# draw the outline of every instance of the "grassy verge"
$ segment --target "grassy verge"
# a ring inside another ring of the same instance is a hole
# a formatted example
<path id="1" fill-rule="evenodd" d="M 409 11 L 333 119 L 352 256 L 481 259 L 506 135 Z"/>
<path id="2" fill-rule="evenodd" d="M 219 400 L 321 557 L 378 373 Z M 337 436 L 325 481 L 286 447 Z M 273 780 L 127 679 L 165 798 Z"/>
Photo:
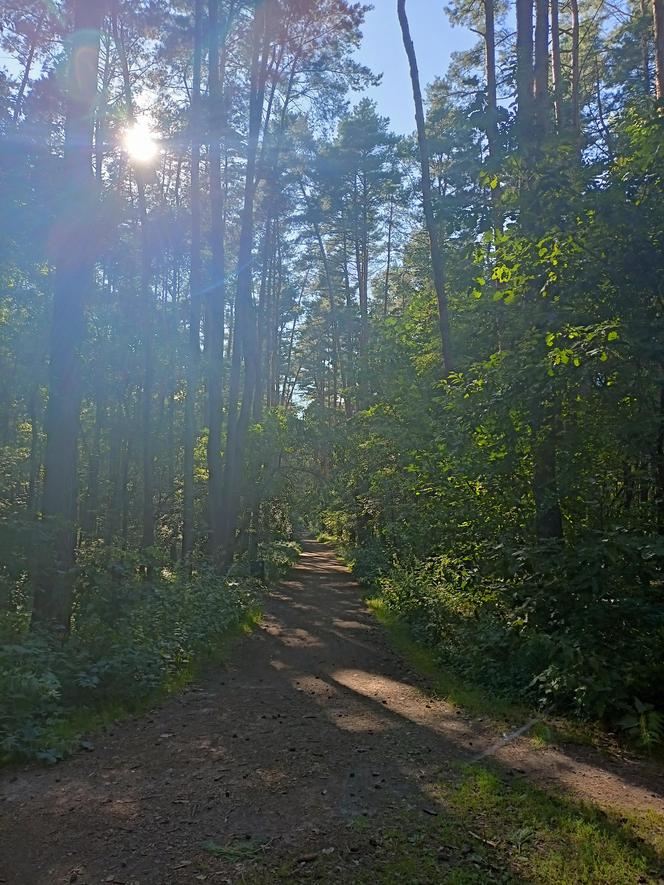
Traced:
<path id="1" fill-rule="evenodd" d="M 629 885 L 660 882 L 664 871 L 664 817 L 652 813 L 637 815 L 609 813 L 534 787 L 524 780 L 508 778 L 492 767 L 467 767 L 459 770 L 457 781 L 431 785 L 431 814 L 415 809 L 385 822 L 362 818 L 352 821 L 333 847 L 323 848 L 306 858 L 274 859 L 271 866 L 267 856 L 260 863 L 241 870 L 242 881 L 256 885 L 293 882 L 306 876 L 316 881 L 351 883 L 355 885 L 430 885 L 434 883 L 541 883 L 545 885 L 579 885 L 586 882 L 607 885 Z"/>
<path id="2" fill-rule="evenodd" d="M 90 704 L 83 704 L 60 711 L 42 721 L 34 743 L 19 747 L 19 751 L 0 753 L 0 766 L 7 766 L 31 758 L 51 765 L 79 749 L 91 749 L 93 744 L 90 738 L 97 732 L 124 719 L 145 713 L 172 695 L 181 692 L 207 667 L 224 662 L 230 655 L 234 644 L 239 638 L 252 632 L 261 617 L 261 609 L 255 604 L 243 612 L 239 620 L 229 625 L 225 631 L 217 636 L 215 644 L 207 647 L 204 653 L 192 658 L 168 674 L 167 678 L 155 688 L 126 696 L 107 696 Z M 33 727 L 29 721 L 25 731 Z"/>
<path id="3" fill-rule="evenodd" d="M 440 666 L 435 651 L 414 638 L 407 624 L 387 608 L 379 596 L 367 599 L 368 606 L 387 631 L 393 644 L 414 669 L 426 677 L 434 694 L 474 717 L 488 718 L 500 729 L 516 727 L 531 719 L 536 719 L 530 733 L 530 738 L 539 743 L 571 742 L 607 748 L 609 742 L 605 734 L 597 727 L 539 715 L 531 707 L 517 704 L 466 680 Z"/>
<path id="4" fill-rule="evenodd" d="M 81 742 L 81 735 L 129 715 L 139 714 L 190 682 L 203 666 L 224 659 L 233 638 L 251 628 L 260 615 L 257 610 L 265 583 L 276 581 L 298 556 L 298 547 L 291 542 L 274 541 L 260 545 L 261 578 L 254 574 L 256 564 L 240 559 L 224 577 L 204 559 L 197 563 L 191 574 L 154 555 L 147 559 L 134 552 L 109 549 L 92 550 L 81 557 L 76 581 L 71 634 L 63 640 L 46 633 L 30 633 L 26 617 L 0 617 L 0 764 L 33 759 L 53 764 L 78 745 L 89 748 L 89 741 Z"/>
<path id="5" fill-rule="evenodd" d="M 233 646 L 238 639 L 250 634 L 261 619 L 261 609 L 256 607 L 246 611 L 241 622 L 229 627 L 214 650 L 184 667 L 166 681 L 162 686 L 146 695 L 132 700 L 110 699 L 98 707 L 74 709 L 63 718 L 53 723 L 49 730 L 49 744 L 52 749 L 52 758 L 43 761 L 55 762 L 79 749 L 89 749 L 92 744 L 90 738 L 103 729 L 134 716 L 145 714 L 171 696 L 180 693 L 208 667 L 221 664 L 229 659 Z M 15 760 L 9 755 L 0 764 L 9 764 Z"/>

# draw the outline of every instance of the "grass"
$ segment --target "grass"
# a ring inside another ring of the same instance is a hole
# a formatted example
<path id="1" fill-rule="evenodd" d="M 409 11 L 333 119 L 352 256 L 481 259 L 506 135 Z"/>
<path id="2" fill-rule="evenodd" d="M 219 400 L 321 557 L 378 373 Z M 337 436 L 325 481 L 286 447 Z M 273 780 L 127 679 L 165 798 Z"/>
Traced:
<path id="1" fill-rule="evenodd" d="M 387 608 L 380 596 L 366 599 L 368 607 L 387 631 L 392 643 L 413 668 L 426 677 L 434 694 L 474 717 L 488 718 L 500 729 L 509 729 L 533 719 L 534 723 L 529 733 L 531 740 L 538 744 L 546 744 L 566 742 L 596 746 L 605 750 L 609 742 L 606 734 L 597 726 L 544 716 L 526 705 L 521 705 L 487 690 L 481 686 L 467 681 L 440 665 L 434 649 L 415 639 L 408 625 Z"/>
<path id="2" fill-rule="evenodd" d="M 459 785 L 439 785 L 441 801 L 446 802 L 456 818 L 467 830 L 473 841 L 523 880 L 541 883 L 603 883 L 614 885 L 621 883 L 656 882 L 664 873 L 664 817 L 653 812 L 629 813 L 603 810 L 533 786 L 524 779 L 508 779 L 498 768 L 469 766 L 463 769 Z"/>
<path id="3" fill-rule="evenodd" d="M 362 817 L 351 821 L 336 841 L 334 851 L 320 851 L 313 862 L 304 863 L 297 858 L 274 859 L 268 870 L 268 859 L 243 871 L 241 881 L 255 885 L 293 882 L 306 874 L 315 881 L 367 885 L 430 885 L 434 883 L 536 883 L 542 885 L 629 885 L 661 882 L 664 875 L 664 817 L 653 813 L 633 814 L 607 812 L 532 786 L 523 779 L 509 778 L 495 766 L 469 766 L 459 769 L 455 781 L 430 785 L 432 802 L 439 813 L 434 817 L 424 816 L 419 808 L 382 822 Z"/>

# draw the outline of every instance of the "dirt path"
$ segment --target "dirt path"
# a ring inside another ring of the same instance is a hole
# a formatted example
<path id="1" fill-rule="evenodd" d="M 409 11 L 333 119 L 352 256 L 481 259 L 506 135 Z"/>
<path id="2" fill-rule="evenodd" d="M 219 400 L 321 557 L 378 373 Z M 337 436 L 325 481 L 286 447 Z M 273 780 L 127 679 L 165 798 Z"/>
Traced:
<path id="1" fill-rule="evenodd" d="M 339 849 L 348 821 L 359 816 L 411 810 L 418 814 L 435 801 L 428 790 L 435 779 L 493 747 L 500 735 L 422 693 L 418 679 L 391 648 L 381 628 L 364 608 L 358 586 L 328 548 L 310 541 L 290 577 L 268 598 L 263 626 L 237 645 L 228 668 L 211 672 L 198 684 L 145 717 L 124 722 L 94 739 L 96 748 L 52 768 L 3 773 L 0 783 L 0 882 L 16 885 L 190 883 L 239 881 L 233 864 L 202 849 L 207 839 L 222 847 L 242 837 L 269 840 L 264 862 L 268 867 L 285 857 L 304 858 Z M 501 764 L 604 804 L 664 810 L 664 779 L 656 771 L 622 761 L 607 762 L 590 749 L 536 749 L 523 739 L 493 753 Z"/>

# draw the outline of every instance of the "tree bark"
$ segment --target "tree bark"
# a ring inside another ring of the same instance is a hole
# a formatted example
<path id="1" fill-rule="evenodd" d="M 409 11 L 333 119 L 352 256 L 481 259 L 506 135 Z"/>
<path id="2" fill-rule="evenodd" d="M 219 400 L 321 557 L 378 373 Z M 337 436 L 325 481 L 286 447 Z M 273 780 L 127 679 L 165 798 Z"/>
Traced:
<path id="1" fill-rule="evenodd" d="M 144 173 L 137 168 L 135 173 L 138 201 L 138 215 L 141 249 L 141 289 L 142 303 L 139 309 L 143 356 L 143 374 L 141 412 L 141 438 L 143 490 L 142 507 L 142 548 L 146 549 L 154 545 L 155 508 L 154 503 L 154 457 L 152 435 L 152 414 L 154 379 L 153 348 L 153 332 L 152 263 L 148 229 L 148 216 Z M 127 119 L 130 124 L 136 122 L 128 59 L 119 21 L 119 0 L 114 0 L 112 10 L 112 20 L 113 36 L 121 65 Z"/>
<path id="2" fill-rule="evenodd" d="M 542 428 L 541 439 L 536 441 L 533 455 L 534 459 L 533 486 L 535 499 L 536 519 L 536 532 L 538 540 L 542 541 L 562 539 L 563 535 L 562 517 L 559 500 L 556 471 L 556 443 L 553 428 L 546 426 Z"/>
<path id="3" fill-rule="evenodd" d="M 571 98 L 570 121 L 572 134 L 578 145 L 580 138 L 580 24 L 578 0 L 570 0 L 570 8 L 572 17 L 571 74 Z"/>
<path id="4" fill-rule="evenodd" d="M 562 71 L 560 44 L 559 0 L 550 0 L 551 38 L 551 74 L 554 110 L 556 129 L 559 134 L 564 130 L 564 117 Z"/>
<path id="5" fill-rule="evenodd" d="M 535 0 L 536 14 L 534 70 L 534 92 L 535 116 L 537 140 L 540 145 L 546 135 L 549 127 L 549 0 Z"/>
<path id="6" fill-rule="evenodd" d="M 655 53 L 655 96 L 658 101 L 664 101 L 664 0 L 652 0 Z"/>
<path id="7" fill-rule="evenodd" d="M 209 115 L 210 137 L 209 143 L 211 272 L 212 280 L 208 288 L 206 312 L 205 354 L 207 369 L 208 412 L 208 437 L 207 452 L 208 474 L 208 500 L 207 505 L 210 555 L 217 559 L 221 546 L 222 468 L 221 446 L 223 398 L 224 323 L 226 291 L 225 278 L 225 199 L 221 175 L 221 140 L 225 135 L 226 112 L 223 91 L 224 87 L 226 54 L 225 43 L 220 57 L 219 46 L 221 35 L 218 0 L 209 0 L 209 76 L 208 87 L 210 111 Z M 227 16 L 232 15 L 232 3 Z"/>
<path id="8" fill-rule="evenodd" d="M 266 9 L 264 3 L 254 10 L 248 140 L 243 207 L 241 217 L 237 263 L 237 279 L 234 314 L 235 323 L 229 392 L 227 435 L 223 482 L 223 508 L 221 530 L 222 544 L 225 562 L 229 563 L 233 558 L 236 526 L 240 503 L 242 457 L 252 408 L 256 379 L 256 321 L 252 290 L 254 225 L 254 204 L 256 185 L 256 167 L 263 112 L 267 58 L 266 35 Z M 239 402 L 240 385 L 242 378 L 242 361 L 244 361 L 244 379 L 241 406 Z"/>
<path id="9" fill-rule="evenodd" d="M 516 0 L 516 22 L 517 26 L 516 49 L 516 83 L 517 123 L 520 149 L 526 154 L 530 145 L 532 134 L 533 94 L 533 0 Z"/>
<path id="10" fill-rule="evenodd" d="M 14 104 L 13 119 L 14 124 L 18 123 L 23 104 L 25 93 L 30 79 L 30 75 L 38 42 L 46 16 L 45 12 L 42 12 L 38 20 L 25 62 L 23 74 L 19 86 Z"/>
<path id="11" fill-rule="evenodd" d="M 484 42 L 485 46 L 485 68 L 487 97 L 487 121 L 486 130 L 489 156 L 493 166 L 498 159 L 499 149 L 498 115 L 497 96 L 496 66 L 495 27 L 495 15 L 494 0 L 484 0 L 485 26 Z"/>
<path id="12" fill-rule="evenodd" d="M 489 169 L 492 174 L 497 175 L 500 169 L 500 138 L 498 126 L 498 113 L 496 67 L 495 24 L 495 13 L 494 0 L 484 0 L 484 7 L 485 29 L 484 36 L 485 58 L 486 94 L 486 131 L 489 160 Z M 502 230 L 503 222 L 501 210 L 501 188 L 499 182 L 496 187 L 491 188 L 490 197 L 493 226 L 495 231 Z"/>
<path id="13" fill-rule="evenodd" d="M 194 13 L 194 44 L 191 101 L 191 167 L 190 171 L 191 193 L 191 236 L 189 294 L 189 350 L 187 358 L 184 439 L 182 553 L 182 562 L 189 563 L 194 544 L 194 460 L 196 437 L 195 410 L 199 375 L 200 351 L 200 299 L 202 275 L 201 262 L 200 158 L 201 152 L 201 78 L 203 27 L 203 0 L 195 0 Z"/>
<path id="14" fill-rule="evenodd" d="M 41 462 L 39 448 L 39 388 L 37 384 L 31 392 L 28 405 L 28 410 L 31 430 L 30 435 L 31 440 L 29 462 L 29 474 L 27 504 L 28 511 L 37 511 L 39 477 Z"/>
<path id="15" fill-rule="evenodd" d="M 413 42 L 411 37 L 405 5 L 405 0 L 397 0 L 397 7 L 403 42 L 409 63 L 411 82 L 414 102 L 421 170 L 423 203 L 426 225 L 429 238 L 434 285 L 438 303 L 439 327 L 442 347 L 443 367 L 446 375 L 453 371 L 454 365 L 446 290 L 444 263 L 442 251 L 439 241 L 439 231 L 434 214 L 431 190 L 429 153 L 426 133 L 424 113 L 416 56 Z"/>
<path id="16" fill-rule="evenodd" d="M 664 536 L 664 385 L 661 384 L 659 392 L 659 427 L 655 452 L 655 492 L 656 524 L 658 533 Z"/>
<path id="17" fill-rule="evenodd" d="M 68 633 L 73 585 L 72 571 L 75 556 L 78 447 L 82 368 L 81 352 L 85 331 L 85 306 L 94 284 L 94 269 L 97 250 L 98 202 L 92 167 L 94 123 L 101 24 L 105 7 L 103 0 L 75 0 L 73 10 L 74 32 L 70 39 L 66 72 L 65 129 L 63 174 L 66 203 L 62 206 L 54 233 L 55 269 L 48 405 L 46 420 L 45 474 L 42 515 L 50 530 L 51 544 L 43 546 L 35 571 L 32 625 Z"/>
<path id="18" fill-rule="evenodd" d="M 386 259 L 386 266 L 383 290 L 383 316 L 387 317 L 388 313 L 389 291 L 391 267 L 393 230 L 395 202 L 393 193 L 390 198 L 390 207 L 388 221 L 387 254 Z"/>

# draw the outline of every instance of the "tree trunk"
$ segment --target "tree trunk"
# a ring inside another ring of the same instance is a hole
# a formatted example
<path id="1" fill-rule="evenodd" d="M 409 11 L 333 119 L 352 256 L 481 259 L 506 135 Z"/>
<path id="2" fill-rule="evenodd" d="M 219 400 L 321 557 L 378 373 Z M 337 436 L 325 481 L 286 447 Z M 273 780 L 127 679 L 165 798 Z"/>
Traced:
<path id="1" fill-rule="evenodd" d="M 23 74 L 19 86 L 14 104 L 13 117 L 14 124 L 18 123 L 22 107 L 26 89 L 30 79 L 30 75 L 38 42 L 45 19 L 45 13 L 42 12 L 38 20 L 25 62 Z"/>
<path id="2" fill-rule="evenodd" d="M 201 265 L 200 157 L 201 151 L 201 88 L 203 0 L 195 0 L 194 46 L 191 100 L 191 169 L 190 173 L 191 187 L 191 230 L 189 324 L 189 349 L 186 372 L 185 420 L 184 434 L 182 560 L 187 564 L 190 560 L 194 542 L 194 459 L 196 436 L 195 410 L 199 372 L 200 350 L 200 298 L 202 274 Z"/>
<path id="3" fill-rule="evenodd" d="M 485 26 L 484 42 L 485 48 L 485 62 L 487 115 L 486 130 L 489 160 L 489 169 L 491 173 L 497 175 L 500 169 L 500 139 L 498 125 L 498 114 L 496 68 L 495 23 L 495 15 L 494 0 L 484 0 Z M 490 194 L 493 226 L 496 231 L 501 230 L 503 223 L 500 206 L 501 200 L 501 190 L 499 182 L 496 187 L 492 188 Z"/>
<path id="4" fill-rule="evenodd" d="M 42 514 L 51 531 L 52 545 L 45 545 L 36 566 L 32 621 L 33 627 L 46 627 L 65 634 L 69 629 L 76 533 L 77 457 L 81 396 L 82 365 L 80 352 L 85 335 L 85 305 L 94 285 L 94 270 L 97 247 L 97 192 L 91 166 L 93 151 L 94 113 L 97 95 L 97 75 L 100 39 L 99 34 L 105 6 L 103 0 L 75 0 L 73 12 L 74 29 L 66 71 L 67 92 L 66 96 L 63 183 L 66 202 L 61 209 L 55 232 L 55 270 L 48 406 L 46 417 L 45 475 Z"/>
<path id="5" fill-rule="evenodd" d="M 386 268 L 384 280 L 383 303 L 383 316 L 387 318 L 388 312 L 390 277 L 391 269 L 392 244 L 394 217 L 395 201 L 393 194 L 390 199 L 390 208 L 388 222 L 387 255 L 386 258 Z"/>
<path id="6" fill-rule="evenodd" d="M 101 389 L 97 389 L 95 397 L 95 420 L 93 440 L 89 457 L 87 487 L 81 520 L 81 529 L 83 534 L 90 538 L 96 538 L 98 504 L 99 500 L 99 478 L 101 462 L 101 452 L 103 431 L 106 423 L 106 409 L 105 392 Z M 97 386 L 101 388 L 103 381 Z"/>
<path id="7" fill-rule="evenodd" d="M 31 429 L 30 436 L 31 440 L 29 462 L 29 475 L 27 505 L 29 511 L 37 511 L 39 475 L 41 464 L 39 448 L 39 387 L 37 384 L 33 389 L 30 396 L 28 408 Z"/>
<path id="8" fill-rule="evenodd" d="M 533 489 L 535 501 L 536 521 L 536 533 L 539 541 L 557 540 L 563 538 L 563 528 L 556 472 L 556 435 L 553 420 L 549 421 L 545 420 L 536 428 L 533 455 Z"/>
<path id="9" fill-rule="evenodd" d="M 655 55 L 655 96 L 658 101 L 664 101 L 664 0 L 652 0 Z"/>
<path id="10" fill-rule="evenodd" d="M 549 125 L 549 0 L 535 0 L 536 12 L 534 72 L 534 96 L 536 132 L 538 144 L 542 142 L 546 135 Z"/>
<path id="11" fill-rule="evenodd" d="M 664 536 L 664 384 L 659 389 L 659 427 L 655 453 L 655 490 L 656 524 L 658 533 Z"/>
<path id="12" fill-rule="evenodd" d="M 434 215 L 431 190 L 429 153 L 425 125 L 424 113 L 416 55 L 410 32 L 405 6 L 405 0 L 397 0 L 398 15 L 405 49 L 408 57 L 415 112 L 422 181 L 422 192 L 425 218 L 429 239 L 434 285 L 438 303 L 439 325 L 442 348 L 443 366 L 445 374 L 449 374 L 454 368 L 446 289 L 443 256 L 439 241 L 439 231 Z"/>
<path id="13" fill-rule="evenodd" d="M 650 95 L 651 91 L 650 66 L 650 42 L 649 29 L 643 27 L 641 38 L 641 57 L 644 95 Z M 640 0 L 640 8 L 643 22 L 645 23 L 648 19 L 649 13 L 647 0 Z"/>
<path id="14" fill-rule="evenodd" d="M 209 77 L 208 86 L 210 111 L 209 115 L 210 135 L 209 149 L 211 269 L 212 280 L 208 288 L 206 317 L 205 352 L 207 371 L 208 411 L 208 435 L 207 452 L 208 474 L 208 500 L 207 505 L 210 555 L 214 558 L 218 556 L 221 546 L 222 467 L 221 448 L 223 397 L 224 325 L 226 289 L 225 284 L 225 203 L 221 174 L 221 138 L 225 136 L 225 104 L 223 95 L 226 53 L 225 44 L 220 57 L 219 48 L 220 33 L 218 0 L 209 0 Z"/>
<path id="15" fill-rule="evenodd" d="M 560 134 L 564 128 L 563 90 L 560 42 L 559 5 L 559 0 L 550 0 L 551 38 L 551 73 L 556 130 Z"/>
<path id="16" fill-rule="evenodd" d="M 517 26 L 516 49 L 517 128 L 518 126 L 519 145 L 523 153 L 527 155 L 532 136 L 533 92 L 533 0 L 516 0 L 516 22 Z"/>
<path id="17" fill-rule="evenodd" d="M 499 151 L 498 114 L 497 97 L 496 66 L 495 27 L 495 15 L 494 0 L 484 0 L 485 26 L 484 42 L 485 46 L 485 62 L 487 114 L 487 122 L 486 129 L 489 157 L 493 167 L 497 162 Z"/>
<path id="18" fill-rule="evenodd" d="M 570 0 L 570 7 L 572 18 L 572 42 L 571 51 L 572 55 L 571 68 L 571 102 L 570 119 L 572 134 L 578 145 L 580 140 L 580 22 L 579 15 L 578 0 Z"/>
<path id="19" fill-rule="evenodd" d="M 141 288 L 142 304 L 139 308 L 143 355 L 143 375 L 141 413 L 142 426 L 141 430 L 143 494 L 142 505 L 142 548 L 146 549 L 154 545 L 155 510 L 154 505 L 154 459 L 152 435 L 152 407 L 154 380 L 153 349 L 153 331 L 152 264 L 148 230 L 148 219 L 146 195 L 146 185 L 143 171 L 136 169 L 135 174 L 138 199 L 138 214 L 141 248 Z M 130 73 L 124 40 L 120 29 L 118 0 L 114 0 L 112 11 L 113 36 L 120 61 L 128 123 L 134 123 L 135 116 Z"/>
<path id="20" fill-rule="evenodd" d="M 259 5 L 254 12 L 249 125 L 243 208 L 241 217 L 237 263 L 237 280 L 234 315 L 235 323 L 229 393 L 228 421 L 223 483 L 223 508 L 221 534 L 225 560 L 229 563 L 233 556 L 236 525 L 239 511 L 243 452 L 251 413 L 256 379 L 256 321 L 252 290 L 254 223 L 254 202 L 256 186 L 256 165 L 263 112 L 267 58 L 266 35 L 266 11 L 264 5 Z M 244 360 L 244 380 L 241 405 L 238 411 L 242 365 Z"/>

